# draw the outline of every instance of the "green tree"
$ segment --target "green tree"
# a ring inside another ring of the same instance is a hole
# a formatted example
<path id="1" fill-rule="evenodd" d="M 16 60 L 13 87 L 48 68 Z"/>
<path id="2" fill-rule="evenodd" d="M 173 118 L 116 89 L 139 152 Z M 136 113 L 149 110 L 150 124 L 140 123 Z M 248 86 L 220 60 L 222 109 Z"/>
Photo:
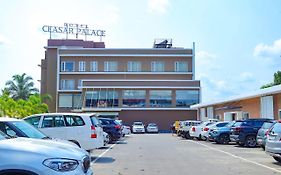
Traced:
<path id="1" fill-rule="evenodd" d="M 263 89 L 277 85 L 280 85 L 281 83 L 281 71 L 276 71 L 278 72 L 274 73 L 274 79 L 272 83 L 264 84 L 266 85 L 261 86 L 261 89 Z"/>
<path id="2" fill-rule="evenodd" d="M 39 92 L 37 88 L 34 88 L 34 85 L 32 77 L 28 76 L 24 73 L 21 75 L 15 75 L 11 78 L 13 79 L 6 82 L 6 88 L 10 95 L 14 100 L 23 99 L 23 100 L 27 100 L 29 96 L 35 94 Z"/>

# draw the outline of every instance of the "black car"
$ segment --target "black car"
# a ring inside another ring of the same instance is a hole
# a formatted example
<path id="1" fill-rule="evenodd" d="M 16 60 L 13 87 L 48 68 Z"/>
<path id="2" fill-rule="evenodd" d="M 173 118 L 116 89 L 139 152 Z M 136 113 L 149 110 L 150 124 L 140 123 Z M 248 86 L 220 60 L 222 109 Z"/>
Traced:
<path id="1" fill-rule="evenodd" d="M 107 133 L 109 137 L 109 142 L 111 143 L 118 140 L 122 137 L 122 125 L 113 119 L 107 118 L 99 118 L 99 120 L 103 128 L 103 131 Z"/>
<path id="2" fill-rule="evenodd" d="M 230 136 L 230 140 L 234 142 L 235 142 L 241 146 L 254 147 L 257 145 L 256 139 L 259 128 L 260 129 L 264 122 L 268 122 L 273 120 L 269 119 L 265 119 L 259 118 L 261 119 L 249 119 L 241 121 L 237 121 L 231 129 Z"/>

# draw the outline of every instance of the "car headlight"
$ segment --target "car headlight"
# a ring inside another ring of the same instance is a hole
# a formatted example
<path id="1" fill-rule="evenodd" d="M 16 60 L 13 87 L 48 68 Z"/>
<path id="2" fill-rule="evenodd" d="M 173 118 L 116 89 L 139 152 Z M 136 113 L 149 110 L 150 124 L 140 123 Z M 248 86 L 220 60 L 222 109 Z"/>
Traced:
<path id="1" fill-rule="evenodd" d="M 53 159 L 47 159 L 43 162 L 43 166 L 44 165 L 56 171 L 62 172 L 71 171 L 75 170 L 77 167 L 79 163 L 78 162 L 78 161 L 70 159 L 59 159 L 55 158 Z"/>

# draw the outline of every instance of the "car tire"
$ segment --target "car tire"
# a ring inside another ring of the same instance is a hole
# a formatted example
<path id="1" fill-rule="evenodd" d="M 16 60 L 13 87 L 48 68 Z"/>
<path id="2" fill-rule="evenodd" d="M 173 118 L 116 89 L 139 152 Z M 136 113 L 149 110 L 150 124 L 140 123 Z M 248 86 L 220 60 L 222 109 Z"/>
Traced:
<path id="1" fill-rule="evenodd" d="M 190 132 L 186 132 L 184 136 L 184 138 L 189 139 L 191 139 L 191 137 L 189 133 Z"/>
<path id="2" fill-rule="evenodd" d="M 281 158 L 279 157 L 273 156 L 273 157 L 276 161 L 281 162 Z"/>
<path id="3" fill-rule="evenodd" d="M 200 141 L 202 140 L 202 138 L 201 133 L 197 139 Z"/>
<path id="4" fill-rule="evenodd" d="M 230 139 L 229 141 L 229 135 L 227 134 L 221 134 L 218 139 L 218 142 L 216 143 L 223 144 L 229 144 Z"/>
<path id="5" fill-rule="evenodd" d="M 246 146 L 251 148 L 256 147 L 257 143 L 256 142 L 256 137 L 253 135 L 249 135 L 251 136 L 247 136 L 245 142 L 245 144 Z"/>

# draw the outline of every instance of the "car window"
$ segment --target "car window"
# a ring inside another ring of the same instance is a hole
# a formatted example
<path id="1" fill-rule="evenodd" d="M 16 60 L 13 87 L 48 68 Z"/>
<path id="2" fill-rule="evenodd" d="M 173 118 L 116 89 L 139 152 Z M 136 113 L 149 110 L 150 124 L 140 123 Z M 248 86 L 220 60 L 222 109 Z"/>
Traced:
<path id="1" fill-rule="evenodd" d="M 38 128 L 39 123 L 41 116 L 33 116 L 35 117 L 30 117 L 26 119 L 24 119 L 25 121 L 37 128 Z"/>
<path id="2" fill-rule="evenodd" d="M 97 127 L 100 126 L 100 122 L 98 120 L 95 116 L 90 116 L 91 121 L 93 126 Z"/>
<path id="3" fill-rule="evenodd" d="M 272 132 L 277 133 L 281 133 L 281 123 L 276 123 L 271 130 Z"/>
<path id="4" fill-rule="evenodd" d="M 233 127 L 237 127 L 242 126 L 244 122 L 235 122 L 233 126 Z"/>
<path id="5" fill-rule="evenodd" d="M 83 120 L 80 116 L 75 116 L 70 115 L 66 116 L 63 117 L 65 117 L 66 125 L 67 126 L 81 126 L 85 125 L 84 121 Z"/>
<path id="6" fill-rule="evenodd" d="M 26 136 L 30 138 L 34 138 L 41 139 L 46 137 L 46 135 L 45 135 L 38 130 L 34 127 L 28 123 L 24 121 L 13 121 L 15 122 L 11 122 L 9 123 L 13 125 L 17 128 L 23 132 Z"/>
<path id="7" fill-rule="evenodd" d="M 42 128 L 55 127 L 64 127 L 65 125 L 64 120 L 62 116 L 45 116 L 42 123 Z"/>
<path id="8" fill-rule="evenodd" d="M 227 125 L 229 123 L 220 123 L 216 125 L 218 126 L 216 127 L 223 127 Z"/>
<path id="9" fill-rule="evenodd" d="M 267 122 L 263 123 L 263 124 L 261 128 L 264 129 L 268 129 L 275 123 L 270 122 Z"/>
<path id="10" fill-rule="evenodd" d="M 109 121 L 100 119 L 102 125 L 109 125 L 110 124 Z"/>
<path id="11" fill-rule="evenodd" d="M 1 131 L 0 132 L 0 140 L 3 140 L 11 138 L 10 137 Z"/>
<path id="12" fill-rule="evenodd" d="M 6 134 L 11 137 L 17 137 L 18 136 L 16 132 L 9 126 L 5 123 L 4 122 L 0 122 L 0 130 L 5 134 Z"/>

